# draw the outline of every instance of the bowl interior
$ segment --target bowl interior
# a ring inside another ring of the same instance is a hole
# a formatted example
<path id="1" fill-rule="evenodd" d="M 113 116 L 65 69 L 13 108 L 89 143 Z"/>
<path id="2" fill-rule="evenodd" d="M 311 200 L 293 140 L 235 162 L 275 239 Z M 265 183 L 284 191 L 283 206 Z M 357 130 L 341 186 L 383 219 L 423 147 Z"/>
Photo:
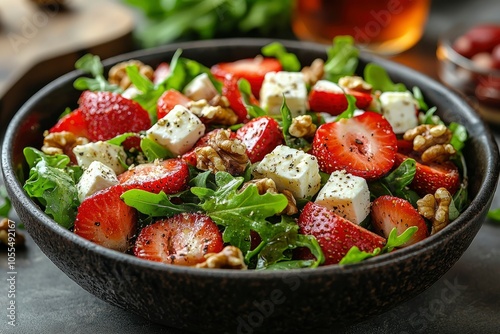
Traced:
<path id="1" fill-rule="evenodd" d="M 471 136 L 464 150 L 465 159 L 469 164 L 469 193 L 472 200 L 466 211 L 446 229 L 416 245 L 348 267 L 332 266 L 311 270 L 295 270 L 287 272 L 247 272 L 216 270 L 211 271 L 162 265 L 145 261 L 96 246 L 59 226 L 45 215 L 26 195 L 22 188 L 22 181 L 27 174 L 22 151 L 25 146 L 41 147 L 44 130 L 51 127 L 66 107 L 75 108 L 80 92 L 72 88 L 72 82 L 82 73 L 72 72 L 51 83 L 30 99 L 17 114 L 7 129 L 2 152 L 2 171 L 11 197 L 29 232 L 49 258 L 80 285 L 105 300 L 159 322 L 177 327 L 199 330 L 220 328 L 222 320 L 226 319 L 229 327 L 235 329 L 234 315 L 250 314 L 255 307 L 246 308 L 242 300 L 260 298 L 268 298 L 272 289 L 290 290 L 285 280 L 295 277 L 304 278 L 293 294 L 286 295 L 292 306 L 283 306 L 268 317 L 283 328 L 293 328 L 303 316 L 296 312 L 304 306 L 317 313 L 308 324 L 313 327 L 328 316 L 327 323 L 358 321 L 369 315 L 379 313 L 409 298 L 432 284 L 456 261 L 467 247 L 480 226 L 489 207 L 497 183 L 499 171 L 498 149 L 492 135 L 476 113 L 461 98 L 433 80 L 400 65 L 367 55 L 362 55 L 359 70 L 359 74 L 368 62 L 374 61 L 386 68 L 394 82 L 404 82 L 408 87 L 419 86 L 429 105 L 438 107 L 437 114 L 446 122 L 456 122 L 464 125 Z M 272 41 L 259 39 L 239 40 L 226 40 L 176 44 L 151 50 L 145 50 L 110 59 L 105 62 L 106 71 L 116 62 L 131 59 L 138 59 L 154 67 L 164 61 L 168 62 L 178 47 L 183 49 L 183 57 L 194 59 L 208 66 L 221 62 L 251 57 L 260 53 L 260 48 Z M 282 41 L 289 51 L 295 53 L 304 65 L 309 64 L 316 58 L 326 58 L 325 45 L 292 41 Z M 218 322 L 195 302 L 204 298 L 214 298 L 212 286 L 217 286 L 217 294 L 225 296 L 226 304 L 210 303 L 211 313 L 220 315 Z M 165 305 L 176 296 L 189 304 L 191 313 L 186 307 Z M 398 289 L 386 288 L 389 280 Z M 156 286 L 166 292 L 153 291 L 151 284 Z M 137 287 L 138 279 L 143 279 L 144 287 Z M 180 290 L 177 281 L 187 284 Z M 199 321 L 192 320 L 197 311 Z M 163 305 L 162 312 L 158 312 L 158 305 Z M 199 291 L 195 297 L 190 289 Z M 118 293 L 127 289 L 135 291 L 129 292 Z"/>

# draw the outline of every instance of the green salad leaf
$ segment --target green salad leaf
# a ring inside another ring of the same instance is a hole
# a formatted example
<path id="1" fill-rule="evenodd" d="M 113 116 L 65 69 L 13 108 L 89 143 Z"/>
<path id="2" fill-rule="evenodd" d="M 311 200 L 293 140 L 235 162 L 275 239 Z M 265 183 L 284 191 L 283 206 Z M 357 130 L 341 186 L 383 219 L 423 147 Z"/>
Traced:
<path id="1" fill-rule="evenodd" d="M 333 44 L 327 51 L 327 55 L 328 57 L 324 65 L 325 79 L 330 81 L 337 82 L 341 77 L 354 75 L 359 62 L 358 55 L 359 57 L 359 51 L 354 44 L 354 38 L 350 36 L 338 36 L 333 39 Z"/>
<path id="2" fill-rule="evenodd" d="M 335 121 L 337 121 L 341 119 L 352 118 L 356 109 L 356 99 L 354 96 L 347 94 L 345 95 L 348 102 L 348 106 L 347 109 L 340 114 L 335 118 Z"/>
<path id="3" fill-rule="evenodd" d="M 38 150 L 28 147 L 23 150 L 26 159 L 30 167 L 29 179 L 24 183 L 24 189 L 30 197 L 35 198 L 44 206 L 46 213 L 54 219 L 57 223 L 66 228 L 71 228 L 74 222 L 79 204 L 78 194 L 76 184 L 82 172 L 80 168 L 68 166 L 70 160 L 68 156 L 64 155 L 57 155 L 49 156 Z"/>
<path id="4" fill-rule="evenodd" d="M 167 148 L 159 144 L 155 141 L 147 137 L 141 138 L 140 146 L 144 155 L 147 157 L 148 162 L 152 162 L 157 159 L 173 158 L 174 156 Z"/>
<path id="5" fill-rule="evenodd" d="M 285 47 L 281 43 L 277 42 L 273 42 L 265 46 L 261 49 L 261 53 L 265 56 L 270 57 L 274 57 L 278 59 L 282 66 L 284 71 L 295 72 L 300 71 L 301 67 L 300 62 L 297 57 L 294 53 L 288 53 Z"/>
<path id="6" fill-rule="evenodd" d="M 193 203 L 179 204 L 173 204 L 170 200 L 169 196 L 162 191 L 157 194 L 137 189 L 132 189 L 123 193 L 121 197 L 127 205 L 135 208 L 140 212 L 146 215 L 154 217 L 168 217 L 185 212 L 195 212 L 200 210 L 199 206 Z"/>
<path id="7" fill-rule="evenodd" d="M 104 76 L 104 69 L 99 56 L 90 54 L 86 54 L 78 60 L 75 64 L 75 68 L 81 70 L 85 73 L 93 76 L 93 78 L 81 77 L 75 80 L 73 85 L 76 89 L 80 90 L 103 91 L 107 91 L 119 93 L 123 90 L 119 86 L 115 85 L 109 83 Z"/>
<path id="8" fill-rule="evenodd" d="M 419 87 L 415 86 L 414 86 L 412 90 L 414 98 L 418 102 L 419 108 L 419 110 L 426 111 L 429 109 L 424 99 L 424 97 Z"/>
<path id="9" fill-rule="evenodd" d="M 500 208 L 490 210 L 487 214 L 487 217 L 497 223 L 500 223 Z"/>
<path id="10" fill-rule="evenodd" d="M 394 83 L 389 76 L 385 69 L 381 66 L 374 63 L 370 63 L 366 65 L 364 72 L 364 79 L 367 83 L 371 84 L 374 90 L 379 90 L 383 92 L 389 91 L 396 92 L 404 92 L 408 90 L 405 85 L 401 83 Z"/>

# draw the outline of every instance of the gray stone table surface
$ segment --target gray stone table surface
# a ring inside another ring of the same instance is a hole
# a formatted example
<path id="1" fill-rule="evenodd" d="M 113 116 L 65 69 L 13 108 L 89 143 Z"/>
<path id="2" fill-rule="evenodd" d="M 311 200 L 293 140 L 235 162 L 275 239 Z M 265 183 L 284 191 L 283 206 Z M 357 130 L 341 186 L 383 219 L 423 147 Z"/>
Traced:
<path id="1" fill-rule="evenodd" d="M 341 329 L 341 333 L 500 333 L 500 238 L 500 226 L 488 220 L 484 224 L 471 245 L 458 262 L 440 280 L 420 295 L 390 311 L 354 326 Z M 176 334 L 185 332 L 160 326 L 101 301 L 81 288 L 58 269 L 40 250 L 28 235 L 26 248 L 16 253 L 17 279 L 16 285 L 17 325 L 14 329 L 7 324 L 6 251 L 0 252 L 0 333 L 94 333 L 98 334 L 117 333 L 161 333 Z M 437 34 L 457 22 L 468 21 L 500 21 L 500 1 L 451 1 L 435 0 L 424 37 L 417 46 L 394 59 L 435 77 L 435 61 L 434 56 Z M 496 191 L 492 208 L 500 208 L 500 190 Z M 496 140 L 500 143 L 500 129 L 494 129 Z M 331 333 L 329 329 L 315 331 L 315 333 Z"/>

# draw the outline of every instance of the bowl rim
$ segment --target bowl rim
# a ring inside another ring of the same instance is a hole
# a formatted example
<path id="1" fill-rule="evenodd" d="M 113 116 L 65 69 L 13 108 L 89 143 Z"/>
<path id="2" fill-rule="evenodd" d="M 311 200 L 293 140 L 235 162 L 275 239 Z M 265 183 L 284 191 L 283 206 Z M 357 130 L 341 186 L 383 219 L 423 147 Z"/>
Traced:
<path id="1" fill-rule="evenodd" d="M 290 275 L 312 277 L 326 275 L 352 275 L 386 265 L 403 262 L 410 258 L 421 256 L 430 248 L 434 248 L 445 242 L 451 236 L 458 233 L 474 222 L 474 217 L 490 199 L 496 188 L 500 168 L 498 147 L 489 129 L 472 108 L 455 93 L 433 79 L 406 66 L 362 52 L 359 58 L 366 62 L 376 62 L 390 72 L 404 70 L 413 83 L 425 82 L 428 89 L 448 96 L 453 103 L 463 104 L 468 118 L 486 129 L 479 137 L 487 143 L 488 157 L 486 164 L 484 181 L 481 185 L 476 196 L 458 218 L 438 233 L 418 243 L 391 253 L 381 255 L 359 263 L 343 266 L 337 265 L 321 266 L 312 270 L 308 268 L 286 270 L 266 271 L 250 270 L 246 271 L 219 269 L 210 270 L 159 263 L 138 258 L 132 255 L 118 252 L 93 243 L 62 227 L 48 216 L 28 197 L 16 176 L 14 168 L 10 162 L 13 161 L 13 142 L 17 127 L 30 113 L 30 108 L 41 98 L 55 89 L 74 81 L 83 72 L 76 70 L 72 71 L 49 83 L 29 99 L 14 116 L 7 127 L 2 147 L 1 158 L 2 171 L 10 196 L 14 197 L 52 232 L 66 239 L 76 246 L 104 257 L 146 270 L 158 270 L 166 273 L 187 274 L 199 277 L 219 277 L 249 280 L 269 280 Z M 125 60 L 161 53 L 173 52 L 179 48 L 186 49 L 235 46 L 243 45 L 253 47 L 260 47 L 276 40 L 287 47 L 312 50 L 326 53 L 326 45 L 301 41 L 255 38 L 233 38 L 188 42 L 181 42 L 150 49 L 135 51 L 107 59 L 102 63 L 106 66 Z"/>

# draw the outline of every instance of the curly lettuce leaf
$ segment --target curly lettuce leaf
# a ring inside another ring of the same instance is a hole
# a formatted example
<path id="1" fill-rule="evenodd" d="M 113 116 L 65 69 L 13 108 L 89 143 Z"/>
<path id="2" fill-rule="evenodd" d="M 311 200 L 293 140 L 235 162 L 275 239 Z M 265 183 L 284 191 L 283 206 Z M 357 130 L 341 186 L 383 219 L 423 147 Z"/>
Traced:
<path id="1" fill-rule="evenodd" d="M 57 223 L 66 228 L 71 228 L 74 222 L 79 204 L 78 193 L 76 185 L 81 174 L 81 169 L 68 166 L 70 159 L 64 155 L 56 155 L 52 156 L 46 155 L 42 152 L 30 147 L 24 149 L 24 155 L 30 167 L 29 179 L 24 183 L 24 188 L 29 196 L 38 200 L 45 208 L 45 212 L 54 219 Z"/>

